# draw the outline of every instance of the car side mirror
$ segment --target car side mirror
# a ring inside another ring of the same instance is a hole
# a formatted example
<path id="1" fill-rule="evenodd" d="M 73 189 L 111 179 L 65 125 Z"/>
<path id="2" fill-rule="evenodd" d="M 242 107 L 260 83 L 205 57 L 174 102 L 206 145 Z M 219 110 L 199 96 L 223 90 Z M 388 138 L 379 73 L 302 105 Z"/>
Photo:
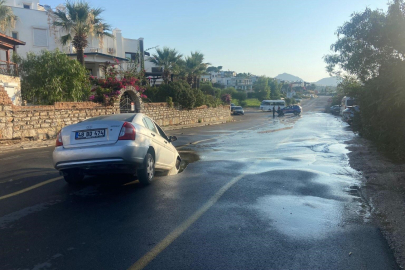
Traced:
<path id="1" fill-rule="evenodd" d="M 175 136 L 170 136 L 169 139 L 170 143 L 171 142 L 177 141 L 177 137 Z"/>

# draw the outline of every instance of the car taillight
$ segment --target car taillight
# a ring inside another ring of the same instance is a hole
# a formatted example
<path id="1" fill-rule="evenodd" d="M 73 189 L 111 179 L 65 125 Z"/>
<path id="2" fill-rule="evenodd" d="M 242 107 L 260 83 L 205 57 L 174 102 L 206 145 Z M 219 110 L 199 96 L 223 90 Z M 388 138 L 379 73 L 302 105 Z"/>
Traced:
<path id="1" fill-rule="evenodd" d="M 59 131 L 56 137 L 56 142 L 55 146 L 57 147 L 59 146 L 63 146 L 63 143 L 62 138 L 61 131 Z"/>
<path id="2" fill-rule="evenodd" d="M 118 140 L 135 140 L 136 134 L 136 130 L 134 126 L 130 123 L 129 122 L 125 122 L 122 127 L 120 131 Z"/>

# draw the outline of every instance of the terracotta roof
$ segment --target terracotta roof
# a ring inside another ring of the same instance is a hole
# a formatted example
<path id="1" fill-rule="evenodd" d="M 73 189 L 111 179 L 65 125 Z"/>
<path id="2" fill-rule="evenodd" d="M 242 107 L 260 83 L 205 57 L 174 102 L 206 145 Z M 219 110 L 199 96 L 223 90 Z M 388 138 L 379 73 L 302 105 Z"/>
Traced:
<path id="1" fill-rule="evenodd" d="M 0 41 L 3 43 L 7 43 L 13 45 L 24 45 L 27 43 L 22 41 L 11 37 L 2 33 L 0 33 Z"/>

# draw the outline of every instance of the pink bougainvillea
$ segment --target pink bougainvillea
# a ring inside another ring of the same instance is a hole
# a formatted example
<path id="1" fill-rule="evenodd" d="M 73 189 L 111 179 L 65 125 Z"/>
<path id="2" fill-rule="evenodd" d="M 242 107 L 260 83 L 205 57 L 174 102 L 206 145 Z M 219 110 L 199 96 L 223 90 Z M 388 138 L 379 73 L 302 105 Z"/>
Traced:
<path id="1" fill-rule="evenodd" d="M 121 73 L 117 70 L 113 64 L 107 62 L 104 68 L 105 78 L 98 78 L 91 76 L 88 78 L 93 86 L 92 91 L 91 89 L 92 94 L 89 98 L 91 101 L 103 103 L 107 105 L 113 105 L 115 101 L 119 97 L 121 89 L 124 89 L 128 86 L 133 86 L 143 99 L 148 97 L 142 93 L 146 90 L 140 85 L 141 83 L 139 79 L 134 77 L 127 73 Z M 115 57 L 114 60 L 119 61 Z"/>

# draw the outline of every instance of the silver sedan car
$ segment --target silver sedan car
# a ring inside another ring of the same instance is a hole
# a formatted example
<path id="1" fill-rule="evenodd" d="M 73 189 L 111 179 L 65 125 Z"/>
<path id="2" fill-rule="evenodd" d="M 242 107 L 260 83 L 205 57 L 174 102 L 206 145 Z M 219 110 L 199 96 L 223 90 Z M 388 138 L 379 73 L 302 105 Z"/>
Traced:
<path id="1" fill-rule="evenodd" d="M 145 185 L 149 184 L 157 171 L 164 171 L 171 175 L 177 173 L 180 167 L 181 158 L 172 142 L 178 139 L 174 136 L 167 137 L 161 128 L 149 117 L 140 113 L 128 113 L 126 114 L 106 115 L 88 119 L 73 125 L 66 126 L 58 133 L 53 158 L 54 167 L 61 172 L 67 182 L 73 184 L 80 182 L 87 175 L 108 174 L 112 173 L 136 175 L 141 183 Z"/>

